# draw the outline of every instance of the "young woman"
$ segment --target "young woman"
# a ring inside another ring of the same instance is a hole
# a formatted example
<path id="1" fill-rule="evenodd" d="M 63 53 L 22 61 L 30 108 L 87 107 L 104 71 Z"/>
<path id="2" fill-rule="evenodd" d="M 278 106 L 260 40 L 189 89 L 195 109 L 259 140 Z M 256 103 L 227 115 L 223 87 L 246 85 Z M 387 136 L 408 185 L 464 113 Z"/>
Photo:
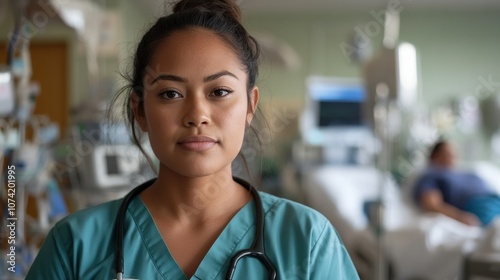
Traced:
<path id="1" fill-rule="evenodd" d="M 137 128 L 148 134 L 151 146 L 160 164 L 157 178 L 140 186 L 136 195 L 78 212 L 60 221 L 49 233 L 26 279 L 172 279 L 272 279 L 275 273 L 278 279 L 359 279 L 343 244 L 330 223 L 318 212 L 296 203 L 258 192 L 245 181 L 232 177 L 231 164 L 241 150 L 245 131 L 250 126 L 257 108 L 260 92 L 255 85 L 258 69 L 258 45 L 240 23 L 239 8 L 230 0 L 205 1 L 201 0 L 182 0 L 175 5 L 173 14 L 159 19 L 145 34 L 139 44 L 135 56 L 133 74 L 128 89 L 128 117 L 135 137 Z M 238 262 L 235 256 L 244 256 Z M 255 251 L 241 251 L 251 248 Z"/>

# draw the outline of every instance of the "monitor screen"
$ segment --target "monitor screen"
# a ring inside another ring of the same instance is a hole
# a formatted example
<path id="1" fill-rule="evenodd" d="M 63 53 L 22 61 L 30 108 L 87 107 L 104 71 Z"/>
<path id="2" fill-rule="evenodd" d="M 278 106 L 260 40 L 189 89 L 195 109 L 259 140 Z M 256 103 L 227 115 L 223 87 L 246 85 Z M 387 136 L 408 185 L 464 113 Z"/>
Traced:
<path id="1" fill-rule="evenodd" d="M 319 101 L 318 126 L 321 127 L 344 126 L 356 126 L 363 125 L 362 118 L 362 105 L 360 102 L 344 101 L 334 101 L 327 100 L 323 101 Z"/>
<path id="2" fill-rule="evenodd" d="M 118 156 L 115 154 L 108 154 L 105 156 L 107 175 L 118 175 L 120 174 L 118 160 Z"/>

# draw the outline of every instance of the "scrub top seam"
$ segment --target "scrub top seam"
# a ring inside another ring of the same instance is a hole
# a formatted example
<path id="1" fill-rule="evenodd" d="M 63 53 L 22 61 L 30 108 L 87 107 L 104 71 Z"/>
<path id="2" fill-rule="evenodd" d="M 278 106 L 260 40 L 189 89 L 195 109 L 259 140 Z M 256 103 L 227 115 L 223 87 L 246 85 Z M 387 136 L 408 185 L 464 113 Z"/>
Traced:
<path id="1" fill-rule="evenodd" d="M 141 237 L 142 242 L 145 246 L 151 261 L 156 270 L 161 277 L 162 279 L 166 280 L 166 279 L 163 274 L 162 274 L 156 261 L 153 257 L 149 249 L 150 249 L 149 246 L 146 246 L 147 242 L 146 244 L 145 238 L 141 229 L 138 225 L 138 221 L 135 216 L 133 212 L 128 207 L 127 212 L 129 212 L 131 217 L 134 222 L 135 226 Z M 149 212 L 149 210 L 145 209 Z"/>
<path id="2" fill-rule="evenodd" d="M 311 249 L 311 252 L 314 251 L 315 248 L 321 238 L 325 232 L 326 229 L 328 224 L 328 221 L 325 221 L 322 229 L 320 234 L 314 243 L 314 244 Z"/>
<path id="3" fill-rule="evenodd" d="M 266 214 L 267 215 L 276 205 L 277 207 L 276 203 L 277 205 L 279 201 L 279 199 L 275 199 L 275 201 L 271 203 L 268 209 L 264 211 L 264 217 L 263 217 L 264 219 Z M 259 194 L 261 193 L 260 191 Z"/>
<path id="4" fill-rule="evenodd" d="M 69 274 L 70 275 L 72 274 L 68 272 L 70 271 L 69 270 L 61 255 L 60 249 L 59 246 L 56 245 L 57 251 L 56 249 L 56 253 L 57 257 L 62 265 L 62 267 L 67 278 Z M 60 236 L 57 228 L 54 228 L 54 230 L 51 237 L 53 240 L 55 245 L 56 243 L 57 245 L 57 240 L 60 240 Z M 58 238 L 56 240 L 56 234 Z M 69 277 L 69 278 L 73 278 L 71 277 Z"/>

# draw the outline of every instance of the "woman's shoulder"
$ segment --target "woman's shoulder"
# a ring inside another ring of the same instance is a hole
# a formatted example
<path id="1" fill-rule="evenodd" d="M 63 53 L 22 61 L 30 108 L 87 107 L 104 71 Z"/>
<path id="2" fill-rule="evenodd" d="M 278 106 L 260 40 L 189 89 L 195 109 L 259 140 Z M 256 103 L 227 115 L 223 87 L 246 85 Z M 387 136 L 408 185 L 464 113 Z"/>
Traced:
<path id="1" fill-rule="evenodd" d="M 264 210 L 271 213 L 279 211 L 285 211 L 289 214 L 297 215 L 303 217 L 303 218 L 307 217 L 313 219 L 327 220 L 325 216 L 318 211 L 308 206 L 292 200 L 286 198 L 280 197 L 267 193 L 263 192 L 259 192 L 263 203 Z"/>
<path id="2" fill-rule="evenodd" d="M 321 213 L 305 205 L 286 199 L 267 194 L 261 193 L 266 220 L 264 224 L 266 249 L 271 259 L 281 261 L 285 269 L 279 272 L 287 279 L 295 278 L 302 274 L 304 278 L 317 279 L 356 279 L 356 273 L 345 247 L 338 233 L 328 219 Z"/>
<path id="3" fill-rule="evenodd" d="M 261 196 L 266 217 L 266 227 L 268 223 L 274 228 L 286 231 L 290 230 L 317 235 L 322 233 L 326 229 L 334 230 L 333 226 L 325 216 L 316 210 L 310 207 L 288 199 L 261 192 Z"/>
<path id="4" fill-rule="evenodd" d="M 74 236 L 79 234 L 84 234 L 90 231 L 101 231 L 114 227 L 115 219 L 122 199 L 110 201 L 105 203 L 79 210 L 63 218 L 55 224 L 53 230 L 57 231 L 62 234 L 67 234 L 71 233 Z"/>

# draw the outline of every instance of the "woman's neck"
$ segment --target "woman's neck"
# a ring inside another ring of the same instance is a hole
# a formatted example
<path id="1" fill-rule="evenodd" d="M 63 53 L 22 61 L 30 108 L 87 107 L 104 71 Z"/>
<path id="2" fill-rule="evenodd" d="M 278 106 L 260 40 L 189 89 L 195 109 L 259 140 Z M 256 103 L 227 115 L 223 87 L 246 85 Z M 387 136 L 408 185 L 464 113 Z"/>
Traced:
<path id="1" fill-rule="evenodd" d="M 158 218 L 163 220 L 167 220 L 174 223 L 179 222 L 187 226 L 199 227 L 209 223 L 215 222 L 219 219 L 226 216 L 231 212 L 235 213 L 243 206 L 252 199 L 251 193 L 233 180 L 230 165 L 229 168 L 224 169 L 217 173 L 207 176 L 193 178 L 180 175 L 169 170 L 161 167 L 157 179 L 141 196 L 141 197 L 152 214 Z"/>

